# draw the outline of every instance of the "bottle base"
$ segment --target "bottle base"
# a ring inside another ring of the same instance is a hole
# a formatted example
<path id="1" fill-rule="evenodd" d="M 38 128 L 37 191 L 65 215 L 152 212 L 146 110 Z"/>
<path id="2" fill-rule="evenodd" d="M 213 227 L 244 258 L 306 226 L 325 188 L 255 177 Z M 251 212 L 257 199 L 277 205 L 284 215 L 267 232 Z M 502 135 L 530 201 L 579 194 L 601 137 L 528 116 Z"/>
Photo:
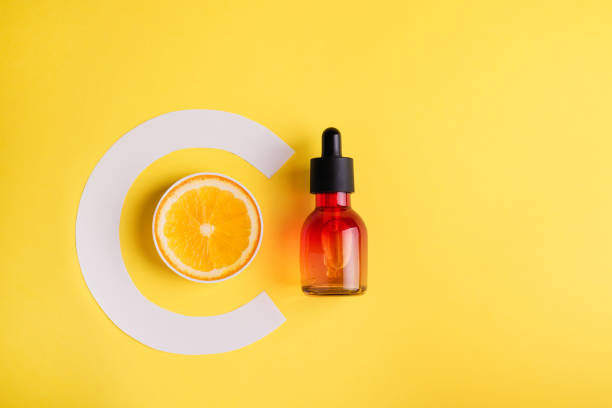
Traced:
<path id="1" fill-rule="evenodd" d="M 317 296 L 322 296 L 355 295 L 363 295 L 366 291 L 366 287 L 362 287 L 354 289 L 345 288 L 340 286 L 303 286 L 302 290 L 306 295 Z"/>

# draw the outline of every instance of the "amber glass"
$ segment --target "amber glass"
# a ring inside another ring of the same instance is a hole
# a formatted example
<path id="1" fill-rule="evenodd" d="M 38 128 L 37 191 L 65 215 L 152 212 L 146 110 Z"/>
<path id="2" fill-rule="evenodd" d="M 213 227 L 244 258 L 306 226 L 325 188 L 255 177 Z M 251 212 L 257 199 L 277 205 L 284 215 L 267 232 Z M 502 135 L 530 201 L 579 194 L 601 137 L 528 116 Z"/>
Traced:
<path id="1" fill-rule="evenodd" d="M 302 289 L 306 294 L 317 295 L 342 295 L 361 294 L 365 292 L 367 285 L 367 234 L 365 224 L 356 212 L 350 208 L 350 195 L 346 193 L 324 193 L 316 195 L 316 208 L 308 217 L 303 225 L 301 237 L 301 269 Z"/>

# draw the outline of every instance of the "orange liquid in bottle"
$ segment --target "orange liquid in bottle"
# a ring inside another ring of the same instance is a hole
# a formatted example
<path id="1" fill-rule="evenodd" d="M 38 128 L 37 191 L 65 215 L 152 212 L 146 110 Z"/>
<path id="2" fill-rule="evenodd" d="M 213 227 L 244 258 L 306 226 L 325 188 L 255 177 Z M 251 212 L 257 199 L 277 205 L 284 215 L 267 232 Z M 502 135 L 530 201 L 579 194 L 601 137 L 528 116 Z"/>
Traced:
<path id="1" fill-rule="evenodd" d="M 367 234 L 365 225 L 357 213 L 350 208 L 350 197 L 349 193 L 338 193 L 322 193 L 316 195 L 316 208 L 306 220 L 302 230 L 301 245 L 301 266 L 302 288 L 305 293 L 317 295 L 339 295 L 364 293 L 367 287 Z"/>

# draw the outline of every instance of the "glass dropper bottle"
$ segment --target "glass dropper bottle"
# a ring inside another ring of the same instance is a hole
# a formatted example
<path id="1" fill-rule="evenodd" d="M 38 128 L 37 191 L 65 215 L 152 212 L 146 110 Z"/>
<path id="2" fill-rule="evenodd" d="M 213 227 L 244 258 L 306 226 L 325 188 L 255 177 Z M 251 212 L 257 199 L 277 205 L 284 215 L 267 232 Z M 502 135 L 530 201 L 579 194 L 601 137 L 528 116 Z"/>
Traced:
<path id="1" fill-rule="evenodd" d="M 342 156 L 340 132 L 334 128 L 328 128 L 322 133 L 322 157 L 311 159 L 310 178 L 310 192 L 315 195 L 315 209 L 308 217 L 303 226 L 301 236 L 301 270 L 302 290 L 308 295 L 352 295 L 364 293 L 367 287 L 367 233 L 365 225 L 360 216 L 351 208 L 350 194 L 354 192 L 354 175 L 352 158 Z"/>

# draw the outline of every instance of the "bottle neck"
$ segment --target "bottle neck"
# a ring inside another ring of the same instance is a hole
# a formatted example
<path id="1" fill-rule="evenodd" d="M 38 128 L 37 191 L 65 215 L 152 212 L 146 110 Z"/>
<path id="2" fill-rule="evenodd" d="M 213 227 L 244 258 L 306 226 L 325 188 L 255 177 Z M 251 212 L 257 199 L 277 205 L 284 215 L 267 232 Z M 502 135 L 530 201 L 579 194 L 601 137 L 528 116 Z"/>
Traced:
<path id="1" fill-rule="evenodd" d="M 327 208 L 331 208 L 350 207 L 350 194 L 343 192 L 336 192 L 332 193 L 316 193 L 316 207 L 319 208 L 323 207 Z"/>

